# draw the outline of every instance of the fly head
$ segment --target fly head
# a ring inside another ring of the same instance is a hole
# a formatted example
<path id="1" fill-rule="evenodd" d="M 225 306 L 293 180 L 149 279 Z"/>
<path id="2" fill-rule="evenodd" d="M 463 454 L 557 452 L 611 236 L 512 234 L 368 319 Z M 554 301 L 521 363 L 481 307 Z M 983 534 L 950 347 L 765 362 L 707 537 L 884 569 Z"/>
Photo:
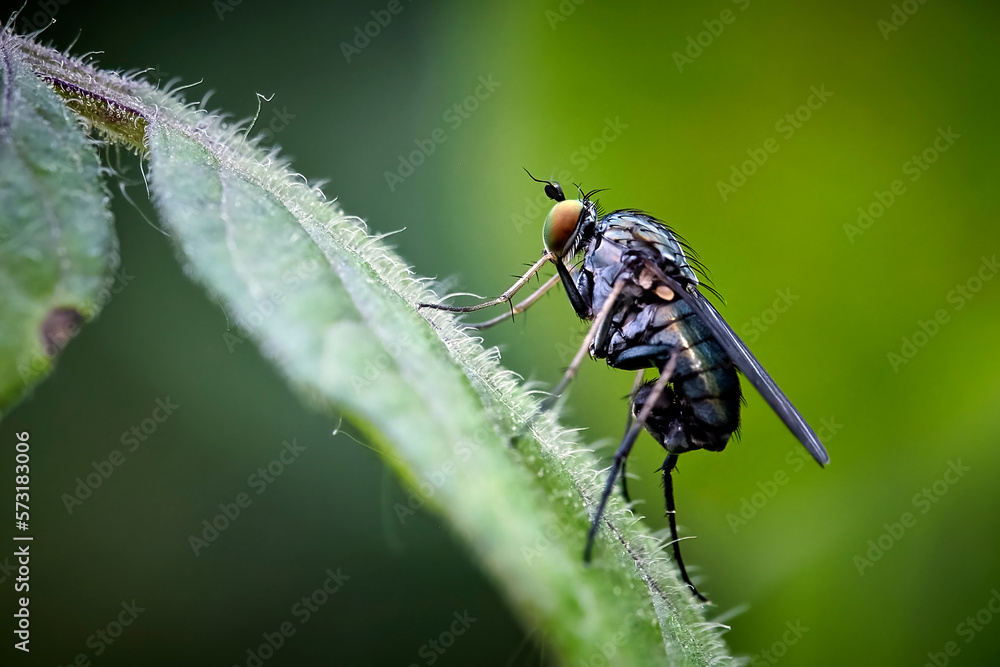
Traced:
<path id="1" fill-rule="evenodd" d="M 578 254 L 593 236 L 598 216 L 597 204 L 581 192 L 581 199 L 567 199 L 559 182 L 536 179 L 528 172 L 529 177 L 537 182 L 545 183 L 545 193 L 548 198 L 556 202 L 546 218 L 543 228 L 543 240 L 546 251 L 553 254 L 558 260 L 570 260 Z"/>

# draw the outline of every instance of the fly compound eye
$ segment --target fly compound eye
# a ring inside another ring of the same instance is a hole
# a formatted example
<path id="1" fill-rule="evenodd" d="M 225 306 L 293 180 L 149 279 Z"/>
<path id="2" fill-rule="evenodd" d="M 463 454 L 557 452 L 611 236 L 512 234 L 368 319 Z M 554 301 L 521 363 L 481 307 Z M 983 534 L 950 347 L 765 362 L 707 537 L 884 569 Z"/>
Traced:
<path id="1" fill-rule="evenodd" d="M 578 234 L 578 229 L 584 209 L 584 204 L 579 200 L 566 200 L 559 202 L 553 206 L 545 221 L 543 229 L 543 240 L 546 250 L 561 258 L 571 251 Z"/>

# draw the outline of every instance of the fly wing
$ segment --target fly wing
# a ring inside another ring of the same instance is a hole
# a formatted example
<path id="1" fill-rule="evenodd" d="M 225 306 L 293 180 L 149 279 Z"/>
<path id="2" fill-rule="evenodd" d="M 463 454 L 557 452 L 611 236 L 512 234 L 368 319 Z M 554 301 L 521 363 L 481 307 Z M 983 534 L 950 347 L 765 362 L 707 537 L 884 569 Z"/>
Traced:
<path id="1" fill-rule="evenodd" d="M 829 463 L 829 456 L 819 438 L 751 352 L 710 302 L 692 284 L 686 287 L 657 268 L 651 267 L 659 274 L 658 278 L 686 301 L 698 317 L 709 327 L 716 339 L 735 364 L 790 430 L 821 466 Z"/>

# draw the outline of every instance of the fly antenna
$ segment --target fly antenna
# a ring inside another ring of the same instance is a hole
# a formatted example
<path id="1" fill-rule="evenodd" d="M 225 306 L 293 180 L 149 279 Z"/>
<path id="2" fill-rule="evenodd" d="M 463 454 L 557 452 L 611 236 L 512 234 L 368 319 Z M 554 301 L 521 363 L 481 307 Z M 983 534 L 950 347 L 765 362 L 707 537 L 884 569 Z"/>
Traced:
<path id="1" fill-rule="evenodd" d="M 531 179 L 536 182 L 546 184 L 545 191 L 546 196 L 553 201 L 560 202 L 565 200 L 561 185 L 558 182 L 545 180 L 535 178 L 527 169 L 522 167 Z"/>

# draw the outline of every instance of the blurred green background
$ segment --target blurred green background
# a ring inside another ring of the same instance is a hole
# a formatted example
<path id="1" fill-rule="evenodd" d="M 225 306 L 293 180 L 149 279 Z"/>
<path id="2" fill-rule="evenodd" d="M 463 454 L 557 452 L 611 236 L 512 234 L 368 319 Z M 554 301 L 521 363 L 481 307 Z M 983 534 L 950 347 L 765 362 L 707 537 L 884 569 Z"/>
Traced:
<path id="1" fill-rule="evenodd" d="M 266 96 L 257 125 L 307 175 L 378 233 L 406 228 L 392 241 L 419 274 L 448 279 L 453 289 L 494 295 L 540 253 L 541 191 L 521 170 L 601 188 L 605 208 L 644 208 L 673 225 L 698 251 L 727 302 L 722 312 L 826 441 L 833 461 L 826 471 L 801 460 L 799 446 L 749 388 L 742 437 L 722 455 L 699 453 L 683 457 L 676 483 L 686 559 L 716 606 L 709 616 L 731 613 L 730 649 L 758 664 L 995 664 L 1000 654 L 999 610 L 1000 396 L 997 154 L 998 5 L 984 2 L 770 3 L 408 2 L 374 36 L 345 50 L 389 2 L 28 2 L 18 27 L 55 15 L 45 38 L 78 54 L 93 51 L 107 68 L 152 68 L 149 78 L 204 82 L 185 93 L 241 118 L 255 114 L 258 92 Z M 169 242 L 116 192 L 114 207 L 122 248 L 123 290 L 66 350 L 57 371 L 4 422 L 4 442 L 23 429 L 31 432 L 33 479 L 32 661 L 67 666 L 81 653 L 96 664 L 248 664 L 248 653 L 293 616 L 293 605 L 322 585 L 330 569 L 351 577 L 265 664 L 530 665 L 551 663 L 543 635 L 522 626 L 435 515 L 424 512 L 400 524 L 391 507 L 407 496 L 373 451 L 334 431 L 336 423 L 306 409 L 250 344 L 226 347 L 227 316 L 180 271 Z M 523 317 L 484 336 L 524 378 L 554 383 L 585 331 L 564 296 L 555 292 Z M 563 421 L 607 449 L 621 437 L 631 376 L 591 361 L 573 388 Z M 83 503 L 68 513 L 63 498 L 167 398 L 178 407 Z M 631 488 L 653 530 L 665 527 L 658 473 L 663 451 L 644 435 L 630 460 Z M 187 539 L 244 491 L 254 502 L 196 557 Z M 306 449 L 257 495 L 247 478 L 273 461 L 292 438 Z M 134 156 L 111 149 L 107 159 L 126 174 L 139 209 L 153 218 Z M 403 181 L 386 178 L 440 127 L 441 141 Z M 110 645 L 96 638 L 132 599 L 143 611 Z M 465 611 L 477 620 L 442 655 L 429 646 Z M 10 561 L 4 561 L 0 584 L 10 594 Z"/>

